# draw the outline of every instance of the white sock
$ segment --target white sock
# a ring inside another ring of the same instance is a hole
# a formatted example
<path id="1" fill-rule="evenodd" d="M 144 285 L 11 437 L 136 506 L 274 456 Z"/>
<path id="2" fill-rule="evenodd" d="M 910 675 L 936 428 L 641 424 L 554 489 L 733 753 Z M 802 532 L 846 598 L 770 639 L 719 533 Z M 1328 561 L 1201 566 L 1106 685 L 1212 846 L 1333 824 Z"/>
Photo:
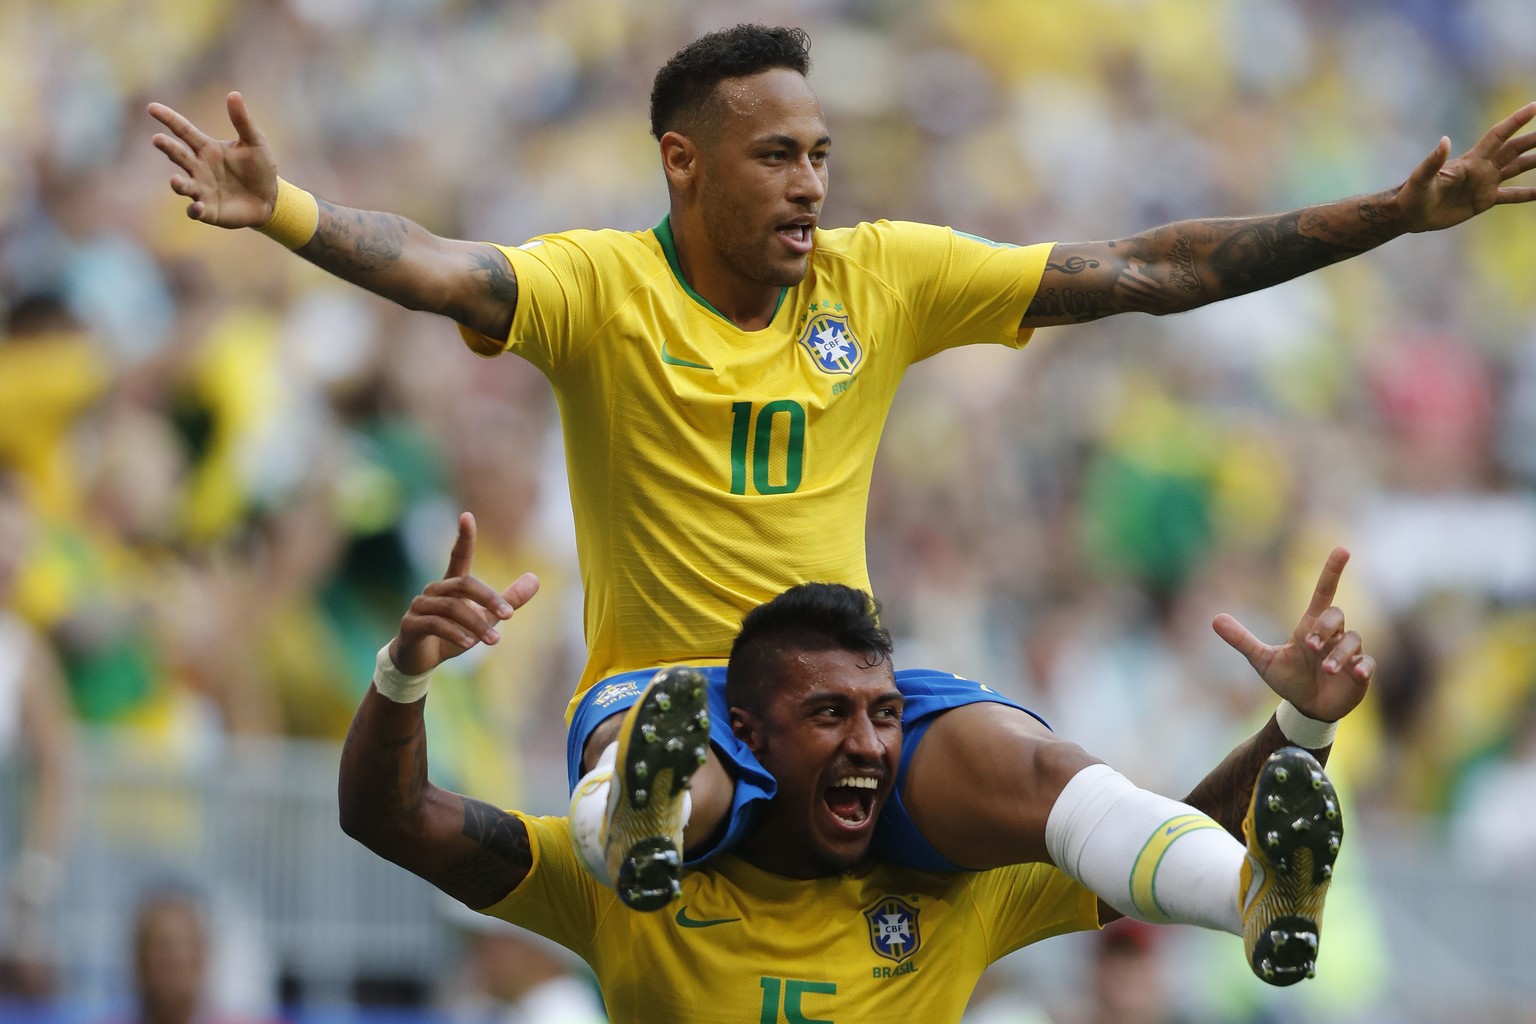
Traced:
<path id="1" fill-rule="evenodd" d="M 612 810 L 610 803 L 618 746 L 615 740 L 604 749 L 593 768 L 578 781 L 571 798 L 569 816 L 573 844 L 583 864 L 594 877 L 605 886 L 611 887 L 615 884 L 608 871 L 606 846 L 607 826 Z M 691 792 L 684 791 L 681 808 L 682 824 L 686 826 L 691 815 Z"/>
<path id="2" fill-rule="evenodd" d="M 1185 923 L 1242 935 L 1239 903 L 1240 875 L 1246 849 L 1213 820 L 1188 805 L 1135 787 L 1130 781 L 1103 763 L 1084 768 L 1068 782 L 1049 813 L 1046 829 L 1046 847 L 1058 867 L 1126 916 L 1156 923 Z"/>

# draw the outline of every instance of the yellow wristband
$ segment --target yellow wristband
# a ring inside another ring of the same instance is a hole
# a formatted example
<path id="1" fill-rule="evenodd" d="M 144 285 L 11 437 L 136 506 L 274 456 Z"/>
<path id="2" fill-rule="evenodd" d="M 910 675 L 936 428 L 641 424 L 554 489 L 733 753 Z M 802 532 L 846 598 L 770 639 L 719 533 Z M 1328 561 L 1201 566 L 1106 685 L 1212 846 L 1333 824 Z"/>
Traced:
<path id="1" fill-rule="evenodd" d="M 273 212 L 269 220 L 257 230 L 293 250 L 300 248 L 310 240 L 317 230 L 319 215 L 318 203 L 313 195 L 279 177 L 277 181 L 278 190 Z"/>

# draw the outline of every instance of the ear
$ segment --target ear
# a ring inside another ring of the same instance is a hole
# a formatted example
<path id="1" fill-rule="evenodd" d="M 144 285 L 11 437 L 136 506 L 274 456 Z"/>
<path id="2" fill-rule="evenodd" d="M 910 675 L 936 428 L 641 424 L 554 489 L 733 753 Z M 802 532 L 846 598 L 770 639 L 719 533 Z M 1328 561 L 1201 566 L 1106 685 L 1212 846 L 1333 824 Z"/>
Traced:
<path id="1" fill-rule="evenodd" d="M 729 712 L 731 732 L 757 756 L 766 746 L 766 731 L 761 720 L 751 712 L 738 707 L 732 707 Z"/>
<path id="2" fill-rule="evenodd" d="M 665 173 L 670 187 L 680 192 L 687 192 L 697 176 L 699 164 L 699 151 L 693 140 L 675 131 L 667 131 L 662 137 L 659 144 Z"/>

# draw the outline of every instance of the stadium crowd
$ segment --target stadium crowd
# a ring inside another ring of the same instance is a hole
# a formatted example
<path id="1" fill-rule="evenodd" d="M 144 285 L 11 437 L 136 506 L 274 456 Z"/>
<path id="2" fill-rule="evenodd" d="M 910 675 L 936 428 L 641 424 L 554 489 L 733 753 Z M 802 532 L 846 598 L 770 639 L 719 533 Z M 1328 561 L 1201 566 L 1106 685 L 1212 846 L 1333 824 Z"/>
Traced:
<path id="1" fill-rule="evenodd" d="M 553 403 L 538 372 L 514 359 L 479 360 L 444 319 L 404 312 L 331 279 L 252 232 L 214 239 L 168 190 L 144 103 L 162 98 L 206 127 L 224 126 L 224 94 L 241 89 L 291 181 L 351 205 L 398 211 L 446 235 L 515 243 L 547 229 L 651 226 L 666 208 L 644 104 L 653 69 L 693 32 L 747 19 L 805 26 L 836 145 L 827 225 L 883 217 L 937 222 L 1007 241 L 1110 238 L 1179 217 L 1260 212 L 1393 185 L 1446 133 L 1458 147 L 1536 92 L 1536 27 L 1523 1 L 1081 0 L 1071 5 L 962 0 L 651 4 L 636 0 L 269 0 L 261 3 L 10 0 L 0 12 L 0 524 L 10 528 L 0 581 L 0 758 L 26 759 L 32 731 L 20 728 L 22 650 L 36 640 L 58 663 L 71 730 L 188 765 L 247 735 L 339 740 L 400 610 L 437 565 L 461 507 L 480 521 L 477 572 L 491 581 L 537 571 L 545 591 L 507 643 L 460 660 L 433 691 L 434 777 L 501 806 L 560 806 L 560 751 L 559 719 L 583 659 L 579 593 Z M 1332 764 L 1360 820 L 1407 821 L 1452 838 L 1466 873 L 1531 875 L 1536 835 L 1536 230 L 1518 207 L 1440 235 L 1411 237 L 1325 272 L 1192 314 L 1043 330 L 1022 354 L 978 346 L 914 371 L 888 427 L 869 515 L 871 570 L 906 665 L 939 664 L 1002 688 L 1148 788 L 1182 792 L 1211 755 L 1165 742 L 1182 731 L 1221 748 L 1271 709 L 1207 624 L 1218 608 L 1276 636 L 1332 543 L 1355 553 L 1341 598 L 1381 664 L 1373 698 L 1344 730 Z M 7 821 L 0 828 L 0 882 L 52 861 L 67 869 L 68 849 Z"/>

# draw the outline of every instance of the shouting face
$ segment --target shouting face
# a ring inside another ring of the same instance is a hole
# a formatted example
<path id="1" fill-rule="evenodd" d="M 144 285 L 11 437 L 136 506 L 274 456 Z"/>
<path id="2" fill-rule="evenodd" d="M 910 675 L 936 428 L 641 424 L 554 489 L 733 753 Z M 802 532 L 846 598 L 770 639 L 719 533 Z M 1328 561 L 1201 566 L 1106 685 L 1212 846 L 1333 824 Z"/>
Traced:
<path id="1" fill-rule="evenodd" d="M 889 659 L 873 665 L 865 655 L 838 650 L 789 652 L 782 656 L 781 678 L 757 713 L 733 707 L 731 725 L 778 781 L 778 791 L 740 851 L 757 866 L 789 877 L 808 878 L 838 873 L 860 864 L 868 851 L 878 816 L 894 784 L 901 751 L 902 696 L 896 688 Z"/>

